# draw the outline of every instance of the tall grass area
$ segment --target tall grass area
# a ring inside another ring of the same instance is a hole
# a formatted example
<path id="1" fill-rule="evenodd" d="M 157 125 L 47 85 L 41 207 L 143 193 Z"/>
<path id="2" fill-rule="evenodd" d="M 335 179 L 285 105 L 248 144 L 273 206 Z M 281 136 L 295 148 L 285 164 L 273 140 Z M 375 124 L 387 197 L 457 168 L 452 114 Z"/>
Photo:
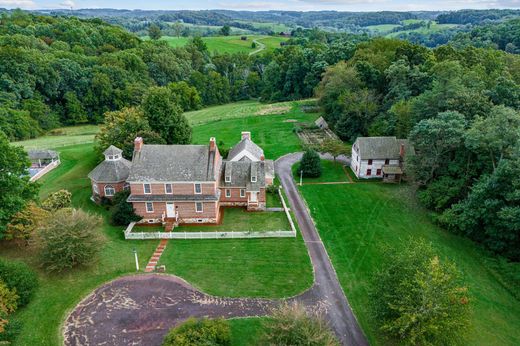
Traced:
<path id="1" fill-rule="evenodd" d="M 304 185 L 300 189 L 310 209 L 320 234 L 338 274 L 340 282 L 369 340 L 372 345 L 385 345 L 386 341 L 378 331 L 377 326 L 370 313 L 370 301 L 367 293 L 371 283 L 371 278 L 385 260 L 382 249 L 385 245 L 398 250 L 409 237 L 422 238 L 432 243 L 440 257 L 454 261 L 466 280 L 471 297 L 472 313 L 471 320 L 472 328 L 469 332 L 466 345 L 520 345 L 520 303 L 507 288 L 497 280 L 497 273 L 485 264 L 490 256 L 469 240 L 456 236 L 441 229 L 432 223 L 427 213 L 413 202 L 415 201 L 406 185 L 390 185 L 378 183 L 358 183 L 345 185 Z"/>
<path id="2" fill-rule="evenodd" d="M 41 197 L 45 198 L 49 193 L 62 189 L 67 189 L 73 193 L 73 206 L 101 215 L 106 220 L 100 231 L 106 242 L 102 249 L 98 262 L 87 268 L 80 268 L 59 274 L 50 274 L 40 267 L 36 250 L 28 248 L 20 248 L 7 243 L 0 244 L 0 253 L 2 257 L 21 260 L 29 264 L 39 275 L 40 285 L 29 305 L 18 311 L 13 316 L 13 320 L 21 322 L 23 327 L 14 345 L 46 345 L 53 346 L 62 344 L 62 336 L 59 327 L 70 310 L 94 289 L 104 283 L 124 274 L 135 273 L 136 269 L 132 249 L 136 249 L 139 255 L 140 268 L 144 268 L 159 241 L 130 241 L 124 240 L 122 227 L 114 227 L 109 225 L 107 221 L 108 215 L 106 210 L 93 204 L 89 199 L 91 193 L 90 184 L 86 176 L 95 165 L 97 161 L 91 144 L 60 148 L 62 164 L 42 179 Z"/>
<path id="3" fill-rule="evenodd" d="M 95 136 L 99 130 L 98 125 L 82 125 L 78 126 L 65 127 L 52 130 L 46 135 L 36 138 L 22 141 L 14 142 L 15 145 L 20 145 L 27 149 L 44 149 L 55 148 L 73 145 L 84 144 L 93 142 Z"/>

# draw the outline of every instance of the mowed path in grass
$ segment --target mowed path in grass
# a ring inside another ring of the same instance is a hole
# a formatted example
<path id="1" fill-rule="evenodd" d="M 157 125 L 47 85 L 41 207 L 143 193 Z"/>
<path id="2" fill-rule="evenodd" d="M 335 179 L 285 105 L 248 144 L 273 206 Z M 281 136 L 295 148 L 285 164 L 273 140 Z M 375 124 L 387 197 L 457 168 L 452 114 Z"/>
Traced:
<path id="1" fill-rule="evenodd" d="M 433 225 L 425 212 L 411 203 L 412 199 L 406 186 L 390 185 L 379 183 L 359 183 L 343 185 L 305 185 L 299 188 L 307 203 L 346 294 L 364 331 L 372 345 L 384 345 L 385 341 L 378 332 L 375 322 L 370 317 L 370 303 L 367 292 L 371 278 L 385 260 L 382 256 L 382 246 L 388 246 L 398 249 L 409 237 L 422 238 L 432 242 L 440 256 L 454 261 L 463 273 L 471 294 L 473 310 L 471 319 L 472 326 L 466 343 L 472 345 L 520 345 L 520 304 L 494 277 L 484 264 L 485 253 L 468 240 L 449 233 Z"/>

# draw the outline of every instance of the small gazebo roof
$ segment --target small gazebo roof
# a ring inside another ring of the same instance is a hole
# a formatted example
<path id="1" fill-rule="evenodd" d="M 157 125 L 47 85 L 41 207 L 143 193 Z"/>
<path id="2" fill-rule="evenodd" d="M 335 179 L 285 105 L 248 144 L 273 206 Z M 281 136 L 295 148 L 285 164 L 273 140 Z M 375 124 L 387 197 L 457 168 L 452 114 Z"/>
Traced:
<path id="1" fill-rule="evenodd" d="M 110 145 L 103 153 L 105 156 L 110 155 L 118 155 L 122 154 L 122 150 L 118 148 L 113 145 Z"/>
<path id="2" fill-rule="evenodd" d="M 30 160 L 39 160 L 52 159 L 56 159 L 58 158 L 58 154 L 56 151 L 43 149 L 33 149 L 27 151 Z"/>

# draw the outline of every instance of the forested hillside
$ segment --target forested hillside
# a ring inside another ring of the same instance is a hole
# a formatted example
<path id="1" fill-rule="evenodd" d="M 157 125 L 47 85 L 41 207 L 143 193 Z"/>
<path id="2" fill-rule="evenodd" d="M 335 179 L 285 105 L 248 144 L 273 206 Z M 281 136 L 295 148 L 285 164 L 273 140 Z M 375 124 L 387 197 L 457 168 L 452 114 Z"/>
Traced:
<path id="1" fill-rule="evenodd" d="M 189 94 L 188 87 L 195 87 L 198 101 L 181 108 L 185 111 L 205 105 L 219 104 L 256 97 L 274 101 L 310 97 L 327 65 L 351 57 L 356 39 L 341 35 L 323 34 L 302 38 L 286 48 L 270 54 L 250 56 L 246 54 L 211 55 L 201 38 L 192 39 L 189 44 L 181 48 L 172 48 L 164 41 L 143 41 L 121 28 L 109 25 L 97 19 L 82 20 L 71 17 L 53 17 L 34 15 L 15 10 L 11 15 L 2 15 L 0 26 L 0 72 L 2 76 L 0 116 L 0 127 L 11 140 L 31 138 L 60 125 L 70 125 L 103 122 L 104 113 L 140 104 L 145 93 L 151 86 L 168 86 L 176 90 L 182 89 Z"/>

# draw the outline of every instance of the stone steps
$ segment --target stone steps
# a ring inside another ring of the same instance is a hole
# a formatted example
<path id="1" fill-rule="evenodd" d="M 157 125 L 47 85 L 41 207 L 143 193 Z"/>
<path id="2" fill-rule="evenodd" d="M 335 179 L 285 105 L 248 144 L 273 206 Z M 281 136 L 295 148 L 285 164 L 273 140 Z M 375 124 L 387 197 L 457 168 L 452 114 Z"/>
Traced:
<path id="1" fill-rule="evenodd" d="M 165 248 L 168 241 L 167 239 L 162 239 L 156 249 L 154 253 L 146 266 L 145 271 L 146 272 L 153 272 Z"/>

